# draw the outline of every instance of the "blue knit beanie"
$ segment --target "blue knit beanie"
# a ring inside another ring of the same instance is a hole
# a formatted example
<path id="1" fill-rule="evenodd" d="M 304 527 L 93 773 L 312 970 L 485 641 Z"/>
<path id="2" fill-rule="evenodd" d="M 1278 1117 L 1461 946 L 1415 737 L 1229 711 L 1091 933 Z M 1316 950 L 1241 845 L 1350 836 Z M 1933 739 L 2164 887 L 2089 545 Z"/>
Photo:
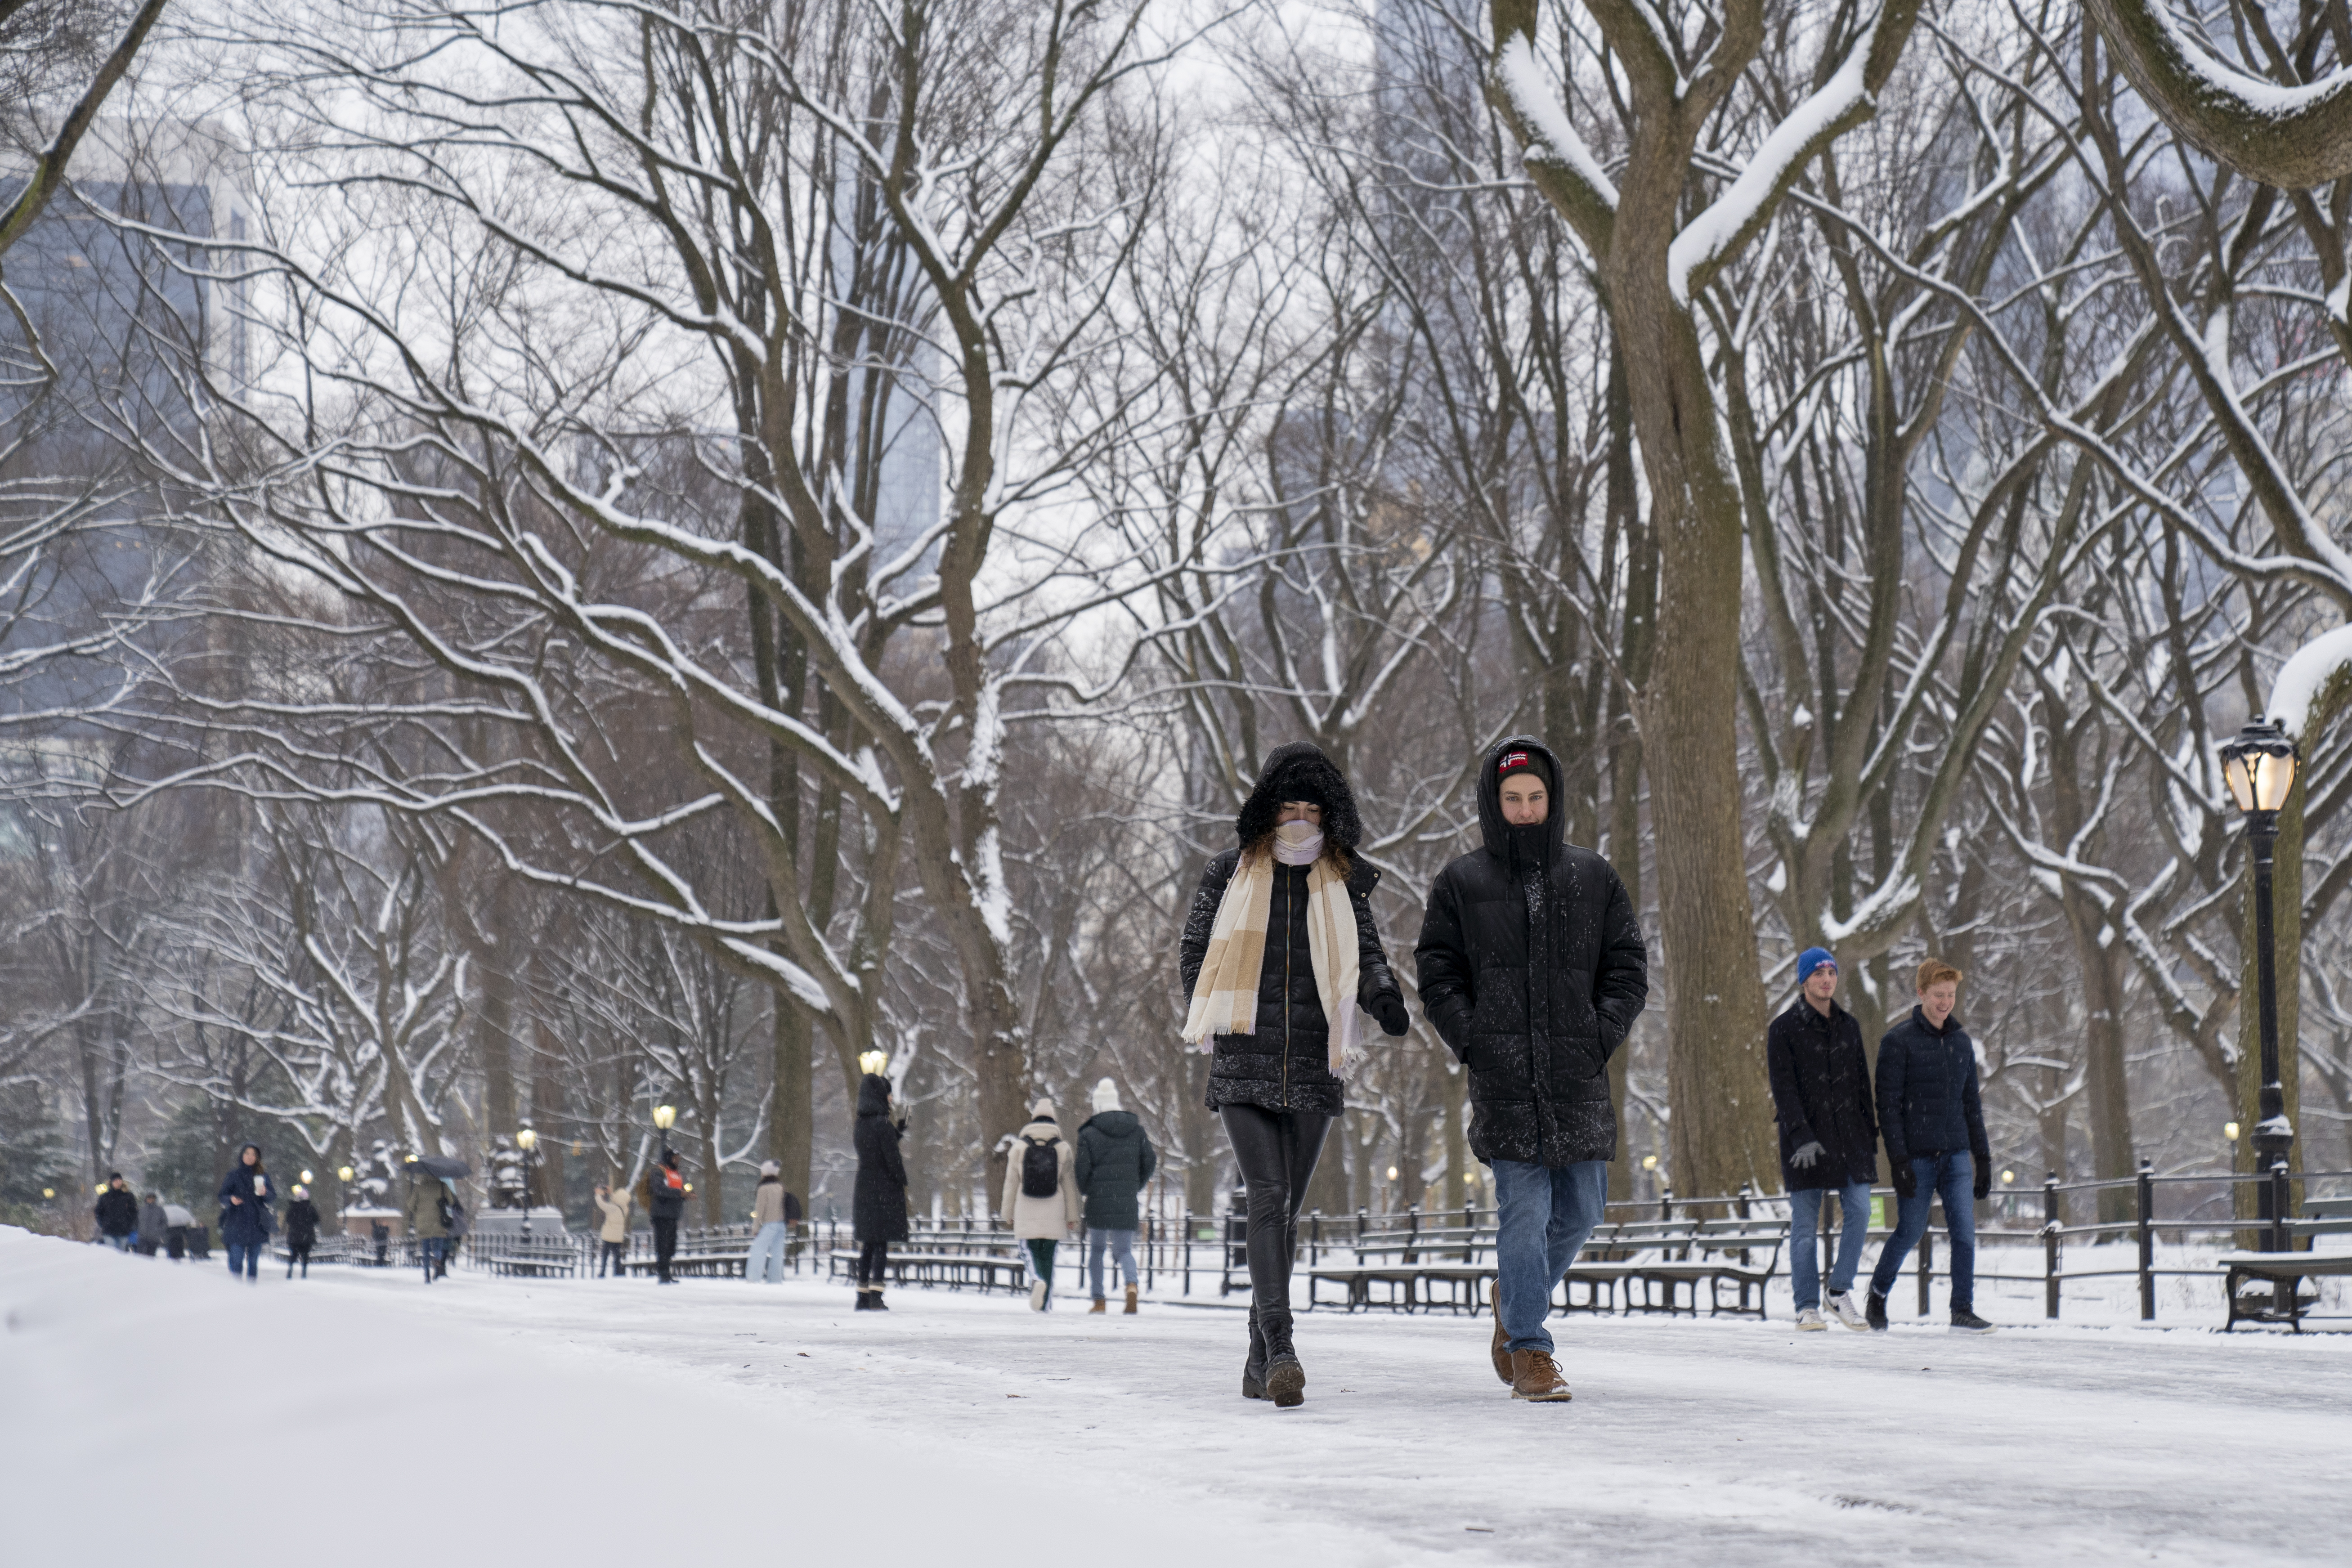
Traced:
<path id="1" fill-rule="evenodd" d="M 1801 986 L 1817 968 L 1825 963 L 1836 970 L 1837 964 L 1832 953 L 1825 948 L 1816 946 L 1807 949 L 1799 955 L 1796 963 L 1797 983 Z"/>

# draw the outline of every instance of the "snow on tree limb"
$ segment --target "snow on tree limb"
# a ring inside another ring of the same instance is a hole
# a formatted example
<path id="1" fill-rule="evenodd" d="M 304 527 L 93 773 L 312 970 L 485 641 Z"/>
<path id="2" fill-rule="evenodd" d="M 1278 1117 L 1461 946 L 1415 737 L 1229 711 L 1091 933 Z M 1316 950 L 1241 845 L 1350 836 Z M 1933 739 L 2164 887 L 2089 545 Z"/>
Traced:
<path id="1" fill-rule="evenodd" d="M 2325 184 L 2352 174 L 2352 68 L 2341 67 L 2315 82 L 2287 87 L 2247 73 L 2216 56 L 2184 31 L 2167 6 L 2153 0 L 2083 0 L 2117 65 L 2164 122 L 2189 142 L 2257 183 L 2292 190 Z"/>

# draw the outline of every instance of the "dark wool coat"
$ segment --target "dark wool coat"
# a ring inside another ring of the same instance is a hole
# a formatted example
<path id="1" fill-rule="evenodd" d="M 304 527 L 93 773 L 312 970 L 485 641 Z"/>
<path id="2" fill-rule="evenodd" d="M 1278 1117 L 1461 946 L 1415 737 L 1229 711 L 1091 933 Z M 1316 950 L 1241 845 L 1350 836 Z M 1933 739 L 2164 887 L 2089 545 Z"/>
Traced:
<path id="1" fill-rule="evenodd" d="M 1877 1065 L 1876 1096 L 1879 1123 L 1892 1163 L 1968 1149 L 1979 1173 L 1990 1165 L 1989 1143 L 1981 1110 L 1978 1073 L 1972 1041 L 1953 1015 L 1940 1030 L 1930 1027 L 1917 1007 L 1882 1038 Z"/>
<path id="2" fill-rule="evenodd" d="M 164 1243 L 172 1227 L 164 1208 L 161 1204 L 150 1203 L 141 1206 L 138 1233 L 142 1246 L 158 1246 Z"/>
<path id="3" fill-rule="evenodd" d="M 868 1073 L 861 1082 L 853 1140 L 858 1161 L 853 1200 L 855 1238 L 862 1242 L 905 1240 L 908 1235 L 907 1195 L 908 1180 L 899 1148 L 902 1131 L 889 1116 L 889 1085 L 887 1079 Z"/>
<path id="4" fill-rule="evenodd" d="M 1787 1190 L 1824 1189 L 1876 1180 L 1877 1133 L 1870 1075 L 1857 1020 L 1833 1001 L 1826 1017 L 1801 995 L 1768 1027 L 1767 1061 L 1780 1136 L 1783 1181 Z M 1824 1152 L 1808 1169 L 1792 1164 L 1790 1155 L 1811 1141 L 1822 1143 Z"/>
<path id="5" fill-rule="evenodd" d="M 266 1242 L 273 1226 L 271 1205 L 275 1198 L 257 1195 L 255 1176 L 268 1174 L 264 1170 L 246 1166 L 240 1160 L 223 1179 L 217 1195 L 221 1209 L 219 1227 L 225 1246 L 259 1246 Z M 274 1194 L 275 1183 L 268 1184 Z M 243 1201 L 232 1204 L 233 1197 Z"/>
<path id="6" fill-rule="evenodd" d="M 137 1231 L 139 1210 L 137 1199 L 130 1192 L 110 1187 L 97 1198 L 94 1207 L 95 1217 L 101 1232 L 108 1237 L 129 1237 Z"/>
<path id="7" fill-rule="evenodd" d="M 1254 1036 L 1216 1036 L 1205 1103 L 1213 1112 L 1233 1103 L 1336 1116 L 1344 1107 L 1343 1082 L 1328 1070 L 1329 1028 L 1315 983 L 1307 922 L 1308 868 L 1276 863 Z M 1238 864 L 1241 849 L 1270 833 L 1285 801 L 1306 799 L 1321 803 L 1326 849 L 1355 850 L 1362 832 L 1351 790 L 1337 768 L 1312 744 L 1297 742 L 1270 752 L 1256 786 L 1236 819 L 1237 846 L 1212 858 L 1202 876 L 1180 941 L 1180 973 L 1188 1006 L 1224 893 Z M 1369 1012 L 1375 996 L 1401 989 L 1387 963 L 1369 900 L 1380 873 L 1359 860 L 1347 884 L 1358 932 L 1358 1005 Z"/>
<path id="8" fill-rule="evenodd" d="M 657 1163 L 648 1173 L 648 1213 L 652 1219 L 675 1221 L 682 1216 L 686 1205 L 686 1195 L 682 1186 L 673 1187 L 668 1184 L 669 1167 Z"/>
<path id="9" fill-rule="evenodd" d="M 1508 1160 L 1553 1167 L 1615 1156 L 1618 1122 L 1605 1068 L 1643 1008 L 1647 992 L 1645 944 L 1630 899 L 1606 859 L 1567 843 L 1559 762 L 1538 742 L 1517 736 L 1494 748 L 1482 765 L 1478 787 L 1483 847 L 1450 861 L 1433 885 L 1415 952 L 1422 1003 L 1433 1026 L 1470 1070 L 1471 1147 L 1481 1161 Z M 1496 766 L 1512 751 L 1527 751 L 1548 783 L 1552 806 L 1544 824 L 1513 827 L 1503 819 Z"/>
<path id="10" fill-rule="evenodd" d="M 1139 1228 L 1139 1193 L 1156 1170 L 1157 1157 L 1135 1114 L 1121 1109 L 1096 1113 L 1079 1130 L 1075 1159 L 1075 1178 L 1084 1197 L 1084 1222 L 1088 1228 L 1108 1231 L 1132 1231 Z"/>
<path id="11" fill-rule="evenodd" d="M 311 1199 L 303 1198 L 290 1204 L 285 1218 L 287 1245 L 295 1247 L 308 1247 L 315 1245 L 320 1218 L 320 1212 Z"/>

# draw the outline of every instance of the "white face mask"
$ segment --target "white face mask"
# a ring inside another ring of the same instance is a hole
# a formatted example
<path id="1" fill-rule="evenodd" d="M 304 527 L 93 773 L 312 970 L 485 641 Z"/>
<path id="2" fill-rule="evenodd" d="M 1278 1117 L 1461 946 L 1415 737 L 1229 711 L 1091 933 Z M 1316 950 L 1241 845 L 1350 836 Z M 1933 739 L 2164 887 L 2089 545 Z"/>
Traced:
<path id="1" fill-rule="evenodd" d="M 1321 830 L 1316 824 L 1296 819 L 1280 825 L 1276 830 L 1276 837 L 1283 843 L 1295 847 L 1319 837 Z"/>

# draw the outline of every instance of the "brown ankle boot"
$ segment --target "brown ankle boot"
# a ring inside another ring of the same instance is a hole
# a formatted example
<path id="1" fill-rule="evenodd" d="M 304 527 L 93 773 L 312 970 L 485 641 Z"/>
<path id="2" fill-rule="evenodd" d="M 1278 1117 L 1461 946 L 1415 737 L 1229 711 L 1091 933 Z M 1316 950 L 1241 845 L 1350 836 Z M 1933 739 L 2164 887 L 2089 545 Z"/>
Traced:
<path id="1" fill-rule="evenodd" d="M 1567 1402 L 1573 1396 L 1549 1353 L 1539 1351 L 1515 1351 L 1510 1353 L 1513 1370 L 1512 1398 L 1535 1402 Z"/>
<path id="2" fill-rule="evenodd" d="M 1500 1316 L 1499 1300 L 1499 1283 L 1490 1285 L 1490 1300 L 1494 1326 L 1490 1347 L 1490 1360 L 1498 1379 L 1507 1386 L 1514 1382 L 1512 1353 L 1508 1347 L 1508 1337 Z"/>
<path id="3" fill-rule="evenodd" d="M 1139 1308 L 1139 1296 L 1138 1286 L 1132 1282 L 1125 1286 L 1124 1314 L 1132 1315 L 1137 1314 Z"/>
<path id="4" fill-rule="evenodd" d="M 1090 1314 L 1101 1314 L 1107 1312 L 1107 1301 L 1104 1298 L 1097 1296 L 1093 1298 L 1088 1310 Z"/>

